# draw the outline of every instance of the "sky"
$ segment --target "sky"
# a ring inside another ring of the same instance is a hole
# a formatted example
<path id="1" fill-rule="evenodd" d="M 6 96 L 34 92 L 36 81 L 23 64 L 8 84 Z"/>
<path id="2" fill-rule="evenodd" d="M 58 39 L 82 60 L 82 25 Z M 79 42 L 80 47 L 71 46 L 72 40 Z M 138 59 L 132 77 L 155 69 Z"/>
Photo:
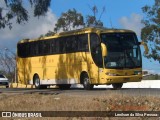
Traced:
<path id="1" fill-rule="evenodd" d="M 154 4 L 154 0 L 52 0 L 51 5 L 51 6 L 45 17 L 35 18 L 33 16 L 33 9 L 29 7 L 28 6 L 28 10 L 30 15 L 29 21 L 27 23 L 19 25 L 13 20 L 13 27 L 10 31 L 10 29 L 6 27 L 5 29 L 0 29 L 0 49 L 4 49 L 6 48 L 13 51 L 16 51 L 16 45 L 19 40 L 27 38 L 32 39 L 32 38 L 36 38 L 43 34 L 47 33 L 49 30 L 53 30 L 58 18 L 61 16 L 62 12 L 65 12 L 69 10 L 67 9 L 72 9 L 74 8 L 85 16 L 88 14 L 92 14 L 92 13 L 90 9 L 94 4 L 98 7 L 99 13 L 101 13 L 103 6 L 106 9 L 101 19 L 101 20 L 104 24 L 104 27 L 110 28 L 114 27 L 115 28 L 129 29 L 135 31 L 139 39 L 139 41 L 141 41 L 140 36 L 143 25 L 141 22 L 142 18 L 143 20 L 144 15 L 141 8 L 146 5 L 152 5 Z M 143 57 L 143 68 L 144 70 L 148 70 L 153 73 L 159 73 L 160 75 L 160 63 L 153 60 L 149 60 Z M 0 6 L 5 6 L 4 1 L 5 0 L 0 0 Z M 143 55 L 144 50 L 141 46 L 142 52 Z"/>

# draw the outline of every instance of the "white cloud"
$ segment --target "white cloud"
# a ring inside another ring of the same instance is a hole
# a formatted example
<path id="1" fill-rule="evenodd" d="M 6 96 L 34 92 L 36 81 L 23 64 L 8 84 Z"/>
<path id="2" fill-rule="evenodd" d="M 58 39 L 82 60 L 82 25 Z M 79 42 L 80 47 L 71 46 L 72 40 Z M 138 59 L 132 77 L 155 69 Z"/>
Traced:
<path id="1" fill-rule="evenodd" d="M 6 47 L 10 49 L 15 49 L 16 47 L 17 42 L 22 39 L 26 38 L 33 39 L 31 38 L 36 38 L 43 34 L 46 34 L 49 30 L 53 30 L 56 22 L 57 22 L 57 18 L 54 13 L 50 10 L 46 13 L 46 16 L 37 18 L 33 17 L 33 10 L 31 9 L 29 9 L 30 17 L 29 16 L 29 21 L 27 23 L 23 24 L 20 25 L 15 22 L 15 20 L 13 20 L 13 23 L 11 31 L 7 26 L 5 29 L 0 29 L 0 49 L 6 48 Z"/>
<path id="2" fill-rule="evenodd" d="M 127 17 L 125 16 L 121 18 L 120 19 L 119 21 L 123 28 L 128 29 L 135 31 L 138 36 L 142 35 L 141 34 L 141 30 L 143 26 L 143 24 L 141 22 L 142 18 L 143 18 L 140 14 L 132 13 L 131 16 Z"/>

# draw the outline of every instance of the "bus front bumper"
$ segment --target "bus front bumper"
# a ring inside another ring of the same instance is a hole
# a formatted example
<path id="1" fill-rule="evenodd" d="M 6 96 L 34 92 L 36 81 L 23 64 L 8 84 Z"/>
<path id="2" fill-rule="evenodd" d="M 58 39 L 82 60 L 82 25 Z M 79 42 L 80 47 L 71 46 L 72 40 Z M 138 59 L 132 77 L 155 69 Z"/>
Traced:
<path id="1" fill-rule="evenodd" d="M 130 76 L 107 76 L 104 78 L 100 78 L 100 83 L 103 84 L 107 84 L 120 83 L 135 82 L 140 82 L 142 79 L 142 75 L 134 75 Z"/>

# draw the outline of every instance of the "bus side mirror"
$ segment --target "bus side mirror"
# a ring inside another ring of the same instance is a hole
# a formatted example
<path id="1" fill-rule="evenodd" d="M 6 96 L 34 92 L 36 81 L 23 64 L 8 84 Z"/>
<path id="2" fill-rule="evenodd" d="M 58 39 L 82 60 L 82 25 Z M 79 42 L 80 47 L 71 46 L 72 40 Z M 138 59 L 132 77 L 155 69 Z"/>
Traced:
<path id="1" fill-rule="evenodd" d="M 143 45 L 144 49 L 145 49 L 144 53 L 147 54 L 148 54 L 149 49 L 148 48 L 147 44 L 144 42 L 138 42 L 139 45 Z"/>
<path id="2" fill-rule="evenodd" d="M 107 48 L 105 44 L 103 43 L 101 43 L 102 55 L 103 57 L 107 56 Z"/>

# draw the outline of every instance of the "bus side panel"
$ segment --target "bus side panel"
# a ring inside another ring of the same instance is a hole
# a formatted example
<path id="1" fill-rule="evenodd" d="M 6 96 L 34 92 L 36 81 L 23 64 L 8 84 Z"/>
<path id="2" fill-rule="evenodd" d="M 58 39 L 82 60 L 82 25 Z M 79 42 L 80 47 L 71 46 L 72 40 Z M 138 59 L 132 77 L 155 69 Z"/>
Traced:
<path id="1" fill-rule="evenodd" d="M 32 72 L 31 67 L 32 69 L 31 59 L 29 58 L 17 58 L 17 72 L 18 82 L 22 84 L 28 84 L 30 79 L 31 79 L 31 77 L 30 73 Z"/>
<path id="2" fill-rule="evenodd" d="M 88 52 L 78 52 L 76 53 L 65 54 L 61 54 L 60 53 L 58 61 L 56 58 L 55 60 L 57 60 L 54 64 L 57 64 L 56 69 L 55 79 L 58 81 L 59 80 L 66 80 L 65 84 L 68 83 L 72 83 L 70 84 L 76 83 L 80 83 L 80 73 L 81 75 L 82 71 L 86 71 L 88 74 L 88 69 L 90 69 L 90 63 L 88 61 L 88 56 L 91 54 Z"/>
<path id="3" fill-rule="evenodd" d="M 42 65 L 46 64 L 42 62 L 44 62 L 44 58 L 40 57 L 31 57 L 31 62 L 32 66 L 30 75 L 31 75 L 30 79 L 28 80 L 31 80 L 33 83 L 33 77 L 36 73 L 39 77 L 41 81 L 43 78 L 43 72 Z"/>
<path id="4" fill-rule="evenodd" d="M 17 68 L 17 75 L 18 83 L 24 84 L 24 76 L 23 76 L 25 72 L 23 68 L 24 68 L 24 63 L 22 59 L 21 58 L 17 58 L 17 66 L 16 64 Z"/>
<path id="5" fill-rule="evenodd" d="M 56 71 L 55 78 L 58 80 L 62 80 L 67 78 L 67 68 L 66 55 L 64 54 L 60 54 L 59 56 L 54 59 L 56 60 L 55 64 L 56 62 L 55 67 L 57 68 Z"/>
<path id="6" fill-rule="evenodd" d="M 47 65 L 43 66 L 42 65 L 43 73 L 44 80 L 55 80 L 55 77 L 57 65 L 57 61 L 56 61 L 58 57 L 58 55 L 53 55 L 55 56 L 49 55 L 51 56 L 47 56 L 46 60 L 46 64 Z"/>
<path id="7" fill-rule="evenodd" d="M 80 66 L 77 66 L 78 64 L 76 60 L 75 61 L 76 55 L 76 53 L 71 53 L 67 54 L 61 54 L 57 57 L 59 57 L 58 59 L 54 59 L 58 61 L 55 61 L 55 65 L 56 69 L 55 74 L 56 72 L 55 76 L 55 80 L 56 79 L 58 84 L 61 84 L 57 81 L 62 80 L 64 81 L 64 84 L 74 83 L 78 83 L 78 76 L 77 78 L 79 71 L 78 73 L 79 69 L 78 67 Z"/>
<path id="8" fill-rule="evenodd" d="M 59 80 L 63 80 L 64 83 L 80 83 L 80 73 L 81 75 L 82 71 L 86 71 L 91 79 L 91 83 L 92 83 L 96 84 L 98 79 L 98 73 L 97 75 L 98 70 L 93 61 L 91 57 L 90 52 L 78 52 L 76 53 L 64 54 L 45 56 L 41 57 L 21 58 L 17 58 L 17 63 L 18 79 L 19 83 L 26 84 L 30 83 L 30 79 L 32 81 L 31 83 L 33 83 L 33 78 L 34 74 L 38 74 L 40 80 L 52 80 L 54 81 L 50 83 L 60 84 L 62 82 L 58 82 Z"/>
<path id="9" fill-rule="evenodd" d="M 88 66 L 87 62 L 88 54 L 87 52 L 78 52 L 77 54 L 76 52 L 75 59 L 75 72 L 76 76 L 74 76 L 78 79 L 78 83 L 80 83 L 80 76 L 83 71 L 87 72 L 88 74 Z"/>

